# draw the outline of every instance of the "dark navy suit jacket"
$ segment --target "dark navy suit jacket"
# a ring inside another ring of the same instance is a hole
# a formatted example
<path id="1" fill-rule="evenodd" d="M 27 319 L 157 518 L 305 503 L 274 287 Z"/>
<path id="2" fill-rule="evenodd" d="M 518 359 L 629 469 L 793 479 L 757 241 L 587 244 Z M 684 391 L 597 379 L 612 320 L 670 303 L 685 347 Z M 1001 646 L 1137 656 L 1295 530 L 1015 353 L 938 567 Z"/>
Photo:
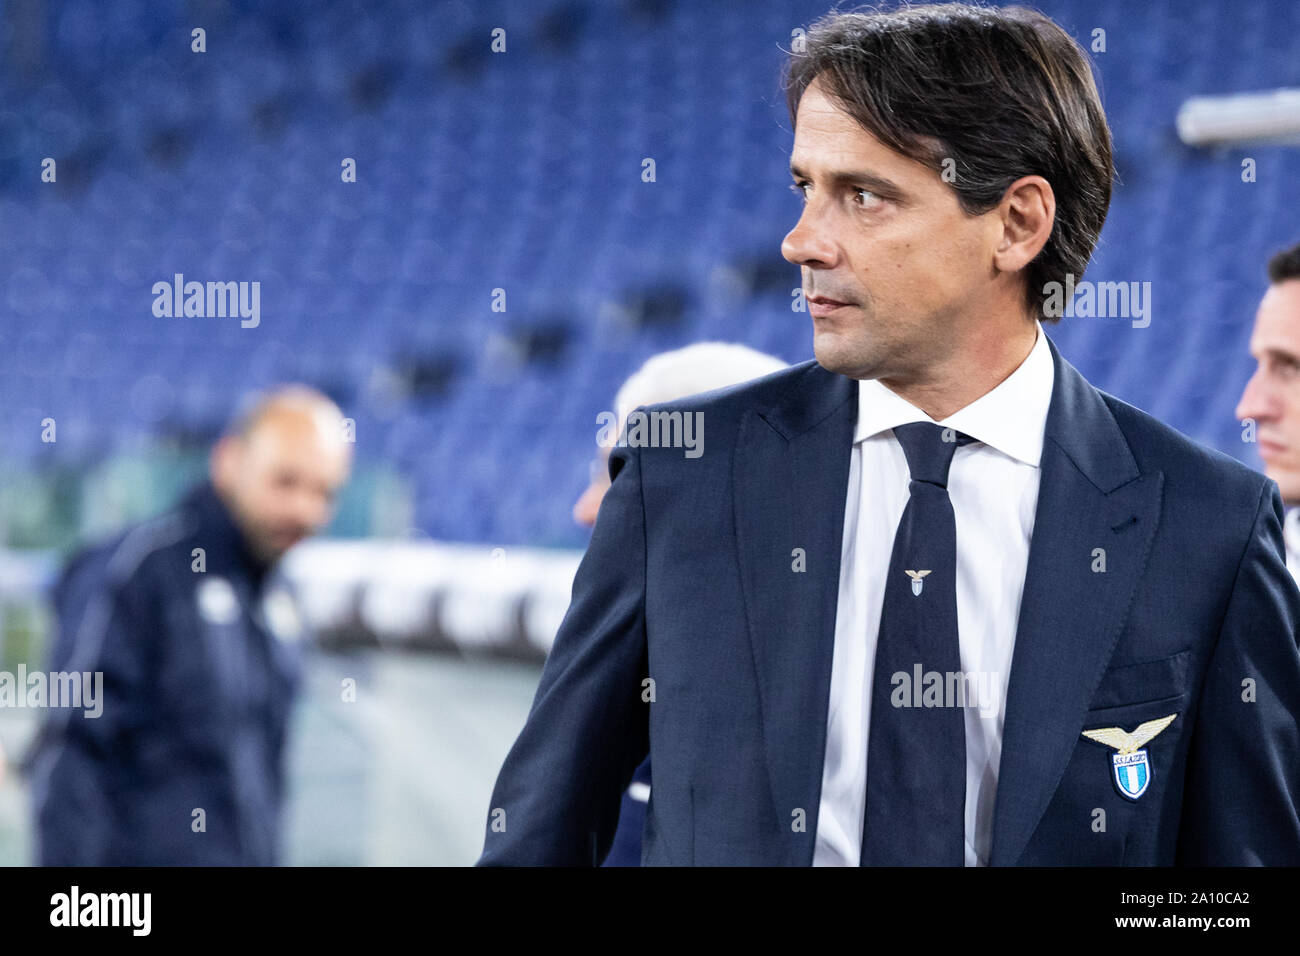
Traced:
<path id="1" fill-rule="evenodd" d="M 704 453 L 688 459 L 681 448 L 615 448 L 609 466 L 613 478 L 525 726 L 504 763 L 493 794 L 481 864 L 599 864 L 610 847 L 624 787 L 649 751 L 655 770 L 644 830 L 644 864 L 809 865 L 813 858 L 823 767 L 845 501 L 857 401 L 857 383 L 809 362 L 743 385 L 654 408 L 704 412 Z M 1009 681 L 990 861 L 992 865 L 1300 864 L 1300 650 L 1300 593 L 1284 564 L 1281 498 L 1276 483 L 1090 385 L 1051 345 L 1055 379 L 1043 446 L 1040 489 Z M 1135 727 L 1175 713 L 1174 722 L 1147 744 L 1149 783 L 1137 801 L 1120 795 L 1111 767 L 1115 748 L 1082 736 L 1085 730 Z M 796 548 L 806 554 L 806 571 L 792 571 Z"/>

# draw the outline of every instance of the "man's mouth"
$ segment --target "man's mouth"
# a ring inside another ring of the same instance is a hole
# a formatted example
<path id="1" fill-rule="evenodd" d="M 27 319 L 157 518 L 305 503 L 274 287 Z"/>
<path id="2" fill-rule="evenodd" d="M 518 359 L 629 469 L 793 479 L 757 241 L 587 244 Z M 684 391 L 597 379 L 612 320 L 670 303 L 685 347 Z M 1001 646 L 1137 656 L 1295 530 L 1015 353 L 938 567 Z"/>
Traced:
<path id="1" fill-rule="evenodd" d="M 819 294 L 806 299 L 810 313 L 816 318 L 823 318 L 842 308 L 850 307 L 852 303 L 834 299 Z"/>
<path id="2" fill-rule="evenodd" d="M 271 547 L 275 550 L 281 552 L 285 551 L 307 537 L 306 533 L 297 529 L 277 529 L 268 536 Z"/>

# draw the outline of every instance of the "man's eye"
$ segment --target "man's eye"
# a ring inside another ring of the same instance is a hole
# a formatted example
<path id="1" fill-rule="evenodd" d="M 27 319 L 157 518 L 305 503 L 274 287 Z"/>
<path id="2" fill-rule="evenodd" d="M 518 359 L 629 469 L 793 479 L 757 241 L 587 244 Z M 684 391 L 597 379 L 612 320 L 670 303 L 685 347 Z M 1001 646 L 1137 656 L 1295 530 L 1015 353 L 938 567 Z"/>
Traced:
<path id="1" fill-rule="evenodd" d="M 851 191 L 854 198 L 855 203 L 864 208 L 874 208 L 884 201 L 879 195 L 865 188 L 855 188 Z M 807 190 L 812 184 L 807 181 L 797 181 L 789 187 L 805 204 L 807 200 Z"/>
<path id="2" fill-rule="evenodd" d="M 1273 356 L 1258 361 L 1256 371 L 1261 371 L 1279 378 L 1288 379 L 1295 377 L 1300 371 L 1300 361 L 1282 356 Z"/>

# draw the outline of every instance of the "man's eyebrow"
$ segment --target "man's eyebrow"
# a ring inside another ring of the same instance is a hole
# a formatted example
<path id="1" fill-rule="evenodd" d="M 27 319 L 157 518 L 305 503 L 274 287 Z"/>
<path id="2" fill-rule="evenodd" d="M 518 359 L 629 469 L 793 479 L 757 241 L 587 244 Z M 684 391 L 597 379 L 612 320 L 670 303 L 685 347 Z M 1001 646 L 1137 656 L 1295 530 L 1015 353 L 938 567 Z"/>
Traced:
<path id="1" fill-rule="evenodd" d="M 836 185 L 860 185 L 872 190 L 894 195 L 903 195 L 905 191 L 892 181 L 865 171 L 831 170 L 826 173 L 826 178 Z M 791 161 L 790 172 L 793 178 L 808 180 L 813 178 L 795 163 Z"/>
<path id="2" fill-rule="evenodd" d="M 1278 347 L 1271 347 L 1264 349 L 1264 355 L 1278 362 L 1300 365 L 1300 357 L 1294 353 Z"/>

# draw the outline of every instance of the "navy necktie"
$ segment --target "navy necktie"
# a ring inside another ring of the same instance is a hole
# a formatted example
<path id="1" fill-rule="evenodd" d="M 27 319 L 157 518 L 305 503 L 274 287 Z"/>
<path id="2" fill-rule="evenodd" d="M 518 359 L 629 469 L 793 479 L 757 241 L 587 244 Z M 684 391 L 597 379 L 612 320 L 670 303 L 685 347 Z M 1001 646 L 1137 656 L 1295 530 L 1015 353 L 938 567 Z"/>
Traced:
<path id="1" fill-rule="evenodd" d="M 964 843 L 966 759 L 963 709 L 942 697 L 950 673 L 961 673 L 955 583 L 956 561 L 955 519 L 947 488 L 949 470 L 956 447 L 975 439 L 930 422 L 899 425 L 892 430 L 904 451 L 910 468 L 910 497 L 898 525 L 884 595 L 873 675 L 861 865 L 962 866 L 965 858 Z M 928 700 L 924 673 L 941 674 L 937 705 L 932 681 Z"/>

